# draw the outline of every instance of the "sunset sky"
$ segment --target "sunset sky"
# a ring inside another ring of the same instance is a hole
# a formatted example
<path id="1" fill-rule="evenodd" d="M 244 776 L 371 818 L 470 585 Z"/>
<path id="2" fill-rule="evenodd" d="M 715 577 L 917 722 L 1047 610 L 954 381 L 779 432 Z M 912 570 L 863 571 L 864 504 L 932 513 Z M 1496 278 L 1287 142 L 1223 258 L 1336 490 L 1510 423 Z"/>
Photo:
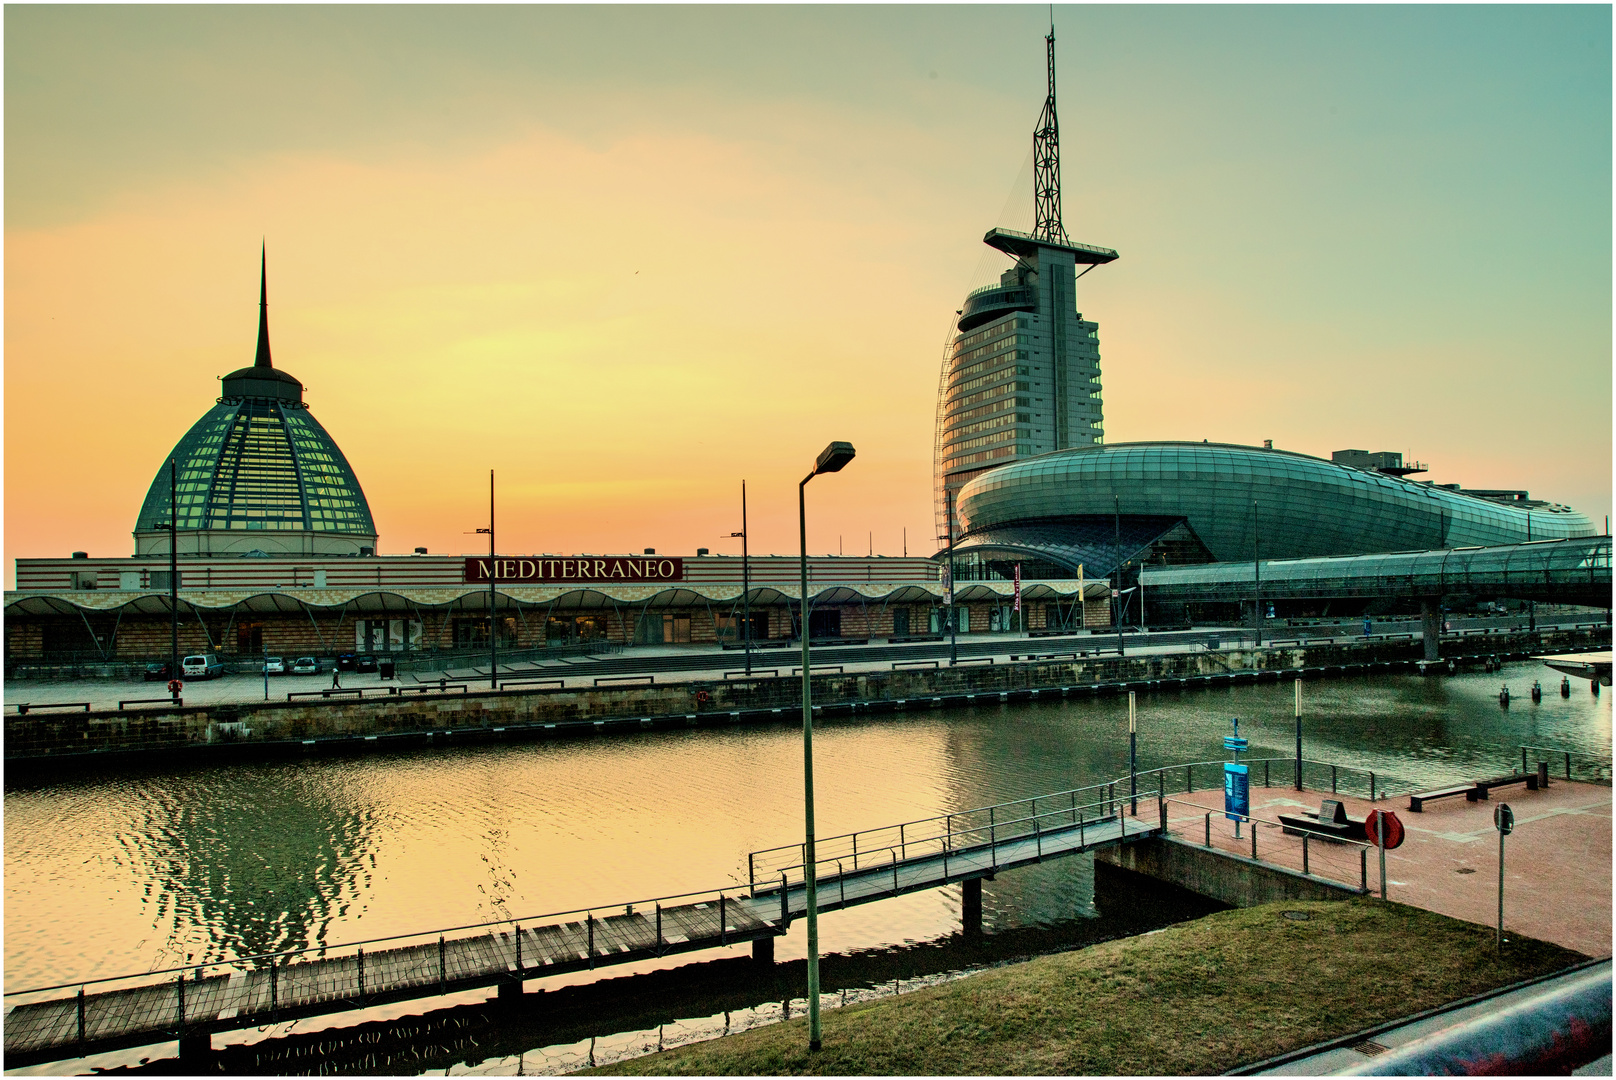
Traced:
<path id="1" fill-rule="evenodd" d="M 945 335 L 965 293 L 1005 265 L 979 241 L 989 226 L 1031 224 L 1030 137 L 1044 94 L 1045 7 L 7 7 L 5 11 L 5 532 L 8 585 L 14 557 L 129 554 L 139 502 L 173 444 L 219 395 L 216 377 L 253 361 L 260 241 L 268 243 L 270 326 L 276 364 L 303 380 L 313 413 L 343 446 L 367 493 L 385 553 L 474 551 L 487 513 L 487 470 L 498 469 L 500 545 L 506 552 L 739 551 L 740 481 L 747 479 L 754 553 L 796 551 L 795 485 L 828 440 L 852 441 L 858 460 L 809 486 L 810 550 L 860 552 L 930 554 L 933 413 Z M 1327 458 L 1336 448 L 1403 451 L 1430 465 L 1433 481 L 1529 490 L 1602 520 L 1612 509 L 1611 11 L 1609 7 L 1056 7 L 1065 222 L 1072 237 L 1122 253 L 1079 282 L 1079 310 L 1099 323 L 1107 442 L 1183 438 L 1274 445 Z"/>

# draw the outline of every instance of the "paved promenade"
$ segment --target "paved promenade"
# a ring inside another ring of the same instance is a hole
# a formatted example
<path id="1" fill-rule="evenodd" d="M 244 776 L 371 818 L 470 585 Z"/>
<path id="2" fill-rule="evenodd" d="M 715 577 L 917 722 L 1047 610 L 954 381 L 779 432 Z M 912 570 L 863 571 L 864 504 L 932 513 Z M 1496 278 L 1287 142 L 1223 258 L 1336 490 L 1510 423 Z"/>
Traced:
<path id="1" fill-rule="evenodd" d="M 1612 787 L 1553 780 L 1548 790 L 1528 791 L 1523 785 L 1497 790 L 1489 801 L 1467 802 L 1462 796 L 1429 802 L 1421 814 L 1408 811 L 1408 797 L 1386 797 L 1375 803 L 1345 795 L 1338 796 L 1354 819 L 1376 806 L 1394 811 L 1408 834 L 1402 846 L 1387 853 L 1388 899 L 1480 924 L 1497 925 L 1498 839 L 1491 815 L 1498 802 L 1508 803 L 1515 813 L 1516 829 L 1505 841 L 1505 929 L 1599 957 L 1612 956 Z M 1322 795 L 1283 788 L 1251 788 L 1252 815 L 1268 821 L 1300 809 L 1318 810 Z M 1221 811 L 1222 791 L 1216 790 L 1173 797 L 1172 832 L 1183 839 L 1200 839 L 1202 826 L 1186 802 Z M 1346 859 L 1341 846 L 1310 840 L 1312 871 L 1356 884 L 1358 871 L 1356 850 Z M 1258 831 L 1259 858 L 1293 869 L 1301 869 L 1301 840 L 1264 825 Z M 1214 847 L 1250 855 L 1249 827 L 1242 827 L 1242 840 L 1233 840 L 1233 824 L 1217 813 L 1211 821 Z M 1378 855 L 1369 852 L 1369 885 L 1379 895 Z"/>

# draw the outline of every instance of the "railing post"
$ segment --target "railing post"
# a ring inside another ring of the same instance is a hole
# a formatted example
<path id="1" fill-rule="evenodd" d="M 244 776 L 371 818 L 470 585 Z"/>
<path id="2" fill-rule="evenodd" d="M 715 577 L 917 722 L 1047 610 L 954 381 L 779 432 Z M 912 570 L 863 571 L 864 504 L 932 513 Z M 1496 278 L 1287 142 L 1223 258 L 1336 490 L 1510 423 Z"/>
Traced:
<path id="1" fill-rule="evenodd" d="M 749 888 L 750 892 L 755 896 L 756 890 L 756 881 L 754 859 L 754 853 L 748 853 Z"/>
<path id="2" fill-rule="evenodd" d="M 790 922 L 787 892 L 787 881 L 786 874 L 782 870 L 781 877 L 780 899 L 781 913 L 780 922 L 783 929 L 788 929 Z"/>
<path id="3" fill-rule="evenodd" d="M 1212 845 L 1210 831 L 1210 825 L 1211 811 L 1205 813 L 1205 846 L 1209 849 Z"/>
<path id="4" fill-rule="evenodd" d="M 1042 857 L 1041 840 L 1041 824 L 1035 815 L 1033 820 L 1035 829 L 1037 859 L 1041 862 Z"/>
<path id="5" fill-rule="evenodd" d="M 1571 769 L 1570 754 L 1568 750 L 1565 754 L 1565 772 L 1567 781 L 1571 781 Z"/>
<path id="6" fill-rule="evenodd" d="M 659 902 L 655 906 L 656 924 L 656 952 L 660 957 L 663 953 L 662 911 Z"/>
<path id="7" fill-rule="evenodd" d="M 1309 859 L 1309 834 L 1304 831 L 1302 835 L 1302 851 L 1303 871 L 1304 875 L 1310 874 Z"/>
<path id="8" fill-rule="evenodd" d="M 586 912 L 587 941 L 587 958 L 590 969 L 594 968 L 594 926 L 592 912 Z"/>
<path id="9" fill-rule="evenodd" d="M 446 948 L 444 936 L 440 934 L 438 946 L 440 993 L 446 992 Z"/>
<path id="10" fill-rule="evenodd" d="M 893 882 L 893 895 L 898 895 L 899 888 L 898 867 L 898 861 L 895 851 L 892 862 Z"/>
<path id="11" fill-rule="evenodd" d="M 1369 774 L 1370 778 L 1370 801 L 1372 802 L 1376 801 L 1376 777 L 1374 772 L 1372 769 Z"/>
<path id="12" fill-rule="evenodd" d="M 858 869 L 858 834 L 855 832 L 852 836 L 852 852 L 855 871 Z"/>
<path id="13" fill-rule="evenodd" d="M 1336 765 L 1332 763 L 1331 768 L 1331 774 L 1332 778 L 1331 789 L 1332 794 L 1337 793 L 1337 779 L 1338 769 Z"/>
<path id="14" fill-rule="evenodd" d="M 1368 893 L 1367 880 L 1367 847 L 1360 847 L 1360 888 L 1362 892 Z"/>
<path id="15" fill-rule="evenodd" d="M 951 850 L 952 844 L 952 813 L 946 817 L 946 829 L 945 852 Z"/>
<path id="16" fill-rule="evenodd" d="M 357 951 L 357 964 L 358 996 L 362 999 L 365 995 L 365 984 L 364 953 L 361 946 Z"/>
<path id="17" fill-rule="evenodd" d="M 1084 819 L 1082 813 L 1078 811 L 1077 820 L 1080 836 L 1080 848 L 1087 845 L 1084 836 Z"/>
<path id="18" fill-rule="evenodd" d="M 520 923 L 514 924 L 515 948 L 516 967 L 519 975 L 523 970 L 523 964 L 521 934 Z"/>
<path id="19" fill-rule="evenodd" d="M 176 977 L 177 995 L 177 1024 L 182 1027 L 185 1023 L 185 1004 L 184 981 L 183 972 Z"/>
<path id="20" fill-rule="evenodd" d="M 719 898 L 719 911 L 720 937 L 722 945 L 727 945 L 727 933 L 726 900 L 722 892 Z"/>
<path id="21" fill-rule="evenodd" d="M 1522 745 L 1521 752 L 1521 771 L 1524 775 L 1528 770 L 1528 748 Z"/>
<path id="22" fill-rule="evenodd" d="M 1253 861 L 1258 859 L 1256 821 L 1247 814 L 1246 820 L 1250 828 L 1250 834 Z"/>
<path id="23" fill-rule="evenodd" d="M 838 879 L 841 907 L 846 908 L 845 887 L 845 872 L 841 860 L 838 860 Z"/>
<path id="24" fill-rule="evenodd" d="M 81 1045 L 86 1042 L 86 1014 L 85 991 L 82 985 L 78 990 L 77 997 L 77 1027 L 78 1041 Z"/>
<path id="25" fill-rule="evenodd" d="M 1165 800 L 1165 785 L 1164 774 L 1158 772 L 1158 797 L 1160 824 L 1160 831 L 1164 836 L 1168 833 L 1167 822 L 1167 808 Z"/>
<path id="26" fill-rule="evenodd" d="M 902 850 L 902 856 L 906 861 L 907 857 L 906 848 L 905 825 L 900 823 L 900 847 Z"/>
<path id="27" fill-rule="evenodd" d="M 1186 783 L 1186 794 L 1193 793 L 1193 784 L 1192 765 L 1185 765 Z"/>
<path id="28" fill-rule="evenodd" d="M 1263 763 L 1264 765 L 1264 788 L 1270 787 L 1270 762 L 1265 759 Z"/>

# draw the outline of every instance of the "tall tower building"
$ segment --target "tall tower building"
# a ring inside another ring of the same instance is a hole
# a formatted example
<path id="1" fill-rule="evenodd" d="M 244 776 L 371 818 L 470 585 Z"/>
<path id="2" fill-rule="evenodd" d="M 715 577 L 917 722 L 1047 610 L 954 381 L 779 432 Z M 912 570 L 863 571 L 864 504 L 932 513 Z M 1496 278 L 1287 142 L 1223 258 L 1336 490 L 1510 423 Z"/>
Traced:
<path id="1" fill-rule="evenodd" d="M 1048 94 L 1034 134 L 1035 224 L 1032 234 L 1001 228 L 989 229 L 983 242 L 1015 260 L 996 283 L 971 291 L 959 312 L 941 371 L 934 449 L 934 478 L 939 535 L 948 535 L 947 504 L 965 483 L 983 471 L 1022 458 L 1068 448 L 1101 444 L 1104 435 L 1097 323 L 1084 320 L 1075 303 L 1075 281 L 1095 266 L 1116 260 L 1117 251 L 1069 240 L 1061 220 L 1059 136 L 1056 108 L 1055 41 L 1053 27 L 1047 38 Z"/>

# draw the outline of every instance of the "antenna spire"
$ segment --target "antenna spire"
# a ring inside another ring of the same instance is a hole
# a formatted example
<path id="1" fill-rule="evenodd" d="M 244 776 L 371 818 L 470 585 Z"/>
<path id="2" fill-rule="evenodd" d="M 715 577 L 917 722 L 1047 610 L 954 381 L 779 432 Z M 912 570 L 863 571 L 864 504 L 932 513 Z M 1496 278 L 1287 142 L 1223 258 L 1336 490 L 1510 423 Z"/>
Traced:
<path id="1" fill-rule="evenodd" d="M 261 247 L 261 271 L 260 316 L 256 354 L 254 367 L 273 368 L 267 322 L 267 250 Z"/>
<path id="2" fill-rule="evenodd" d="M 1059 137 L 1056 103 L 1055 40 L 1051 6 L 1051 28 L 1046 38 L 1047 56 L 1048 94 L 1034 134 L 1035 196 L 1035 223 L 1033 234 L 1036 238 L 1065 243 L 1069 241 L 1061 220 Z"/>

